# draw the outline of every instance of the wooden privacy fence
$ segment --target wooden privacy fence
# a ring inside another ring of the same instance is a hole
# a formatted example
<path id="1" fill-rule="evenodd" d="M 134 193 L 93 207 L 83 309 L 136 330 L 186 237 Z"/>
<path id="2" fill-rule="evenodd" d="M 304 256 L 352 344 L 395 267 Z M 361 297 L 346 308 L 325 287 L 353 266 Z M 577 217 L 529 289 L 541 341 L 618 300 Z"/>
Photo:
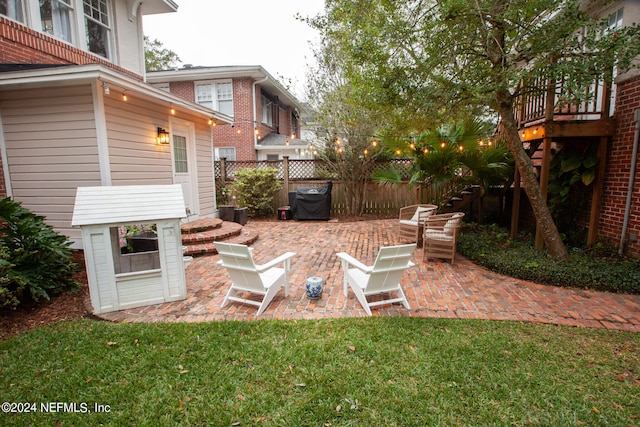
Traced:
<path id="1" fill-rule="evenodd" d="M 346 208 L 347 204 L 345 188 L 342 182 L 336 178 L 326 162 L 319 160 L 290 160 L 285 156 L 283 160 L 273 161 L 228 161 L 224 158 L 219 161 L 215 161 L 214 167 L 216 180 L 220 183 L 233 182 L 235 170 L 246 168 L 273 168 L 278 170 L 278 177 L 281 181 L 282 189 L 274 196 L 274 213 L 279 206 L 287 206 L 289 202 L 289 192 L 294 192 L 301 187 L 321 187 L 326 185 L 329 179 L 333 184 L 331 213 L 337 215 L 343 215 L 347 213 Z M 383 215 L 388 214 L 397 214 L 402 206 L 418 203 L 419 198 L 419 191 L 417 187 L 411 188 L 408 184 L 408 174 L 412 160 L 404 159 L 393 159 L 395 160 L 377 162 L 372 165 L 369 176 L 377 169 L 391 167 L 398 169 L 405 180 L 401 185 L 389 186 L 381 185 L 370 180 L 365 184 L 365 199 L 363 214 Z"/>

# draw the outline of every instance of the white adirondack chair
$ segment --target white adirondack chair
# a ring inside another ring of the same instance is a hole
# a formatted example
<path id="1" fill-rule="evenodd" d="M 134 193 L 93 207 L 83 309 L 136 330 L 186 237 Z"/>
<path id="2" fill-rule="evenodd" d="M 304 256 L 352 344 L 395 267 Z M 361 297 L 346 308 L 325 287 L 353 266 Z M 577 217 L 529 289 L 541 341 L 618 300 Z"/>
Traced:
<path id="1" fill-rule="evenodd" d="M 368 315 L 372 316 L 371 307 L 398 302 L 402 303 L 406 308 L 410 309 L 409 303 L 399 283 L 404 272 L 407 268 L 416 265 L 410 260 L 416 247 L 416 243 L 412 244 L 386 247 L 381 247 L 373 266 L 367 266 L 346 253 L 342 252 L 336 255 L 342 260 L 342 266 L 344 273 L 344 295 L 348 296 L 348 284 L 353 290 L 355 295 Z M 371 302 L 367 300 L 368 295 L 389 294 L 389 298 Z M 397 297 L 391 297 L 394 292 Z"/>
<path id="2" fill-rule="evenodd" d="M 223 308 L 229 300 L 258 306 L 257 316 L 264 311 L 281 287 L 285 288 L 285 298 L 289 294 L 289 285 L 287 275 L 294 252 L 288 252 L 262 265 L 255 265 L 250 248 L 245 245 L 214 242 L 221 259 L 218 263 L 227 269 L 232 281 L 231 286 L 222 304 Z M 241 297 L 245 292 L 262 295 L 262 299 L 258 301 Z M 283 268 L 275 266 L 283 263 Z"/>

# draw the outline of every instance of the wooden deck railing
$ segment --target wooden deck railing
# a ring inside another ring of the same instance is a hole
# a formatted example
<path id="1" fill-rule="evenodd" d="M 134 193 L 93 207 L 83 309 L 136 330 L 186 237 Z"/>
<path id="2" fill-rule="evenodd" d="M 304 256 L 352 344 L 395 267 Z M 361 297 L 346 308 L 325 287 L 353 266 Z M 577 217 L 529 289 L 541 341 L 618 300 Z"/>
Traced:
<path id="1" fill-rule="evenodd" d="M 552 96 L 553 114 L 553 120 L 557 121 L 578 120 L 583 121 L 604 119 L 611 116 L 611 106 L 615 93 L 603 79 L 595 79 L 578 98 L 583 100 L 579 102 L 570 102 L 561 94 L 565 93 L 565 87 L 568 80 L 564 78 L 551 84 L 545 78 L 539 78 L 532 81 L 522 83 L 519 91 L 521 94 L 516 101 L 515 110 L 516 119 L 520 129 L 528 125 L 540 123 L 547 119 L 547 106 Z"/>

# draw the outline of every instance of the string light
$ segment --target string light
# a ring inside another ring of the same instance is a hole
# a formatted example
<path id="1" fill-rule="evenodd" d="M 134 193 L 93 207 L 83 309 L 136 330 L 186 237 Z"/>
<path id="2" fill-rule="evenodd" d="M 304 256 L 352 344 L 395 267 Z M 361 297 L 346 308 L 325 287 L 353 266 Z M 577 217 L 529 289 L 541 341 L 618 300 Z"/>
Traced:
<path id="1" fill-rule="evenodd" d="M 373 140 L 372 142 L 372 146 L 375 147 L 377 147 L 378 143 L 377 140 Z"/>
<path id="2" fill-rule="evenodd" d="M 363 151 L 364 155 L 367 155 L 368 153 L 368 149 L 365 148 Z"/>
<path id="3" fill-rule="evenodd" d="M 440 146 L 442 147 L 440 148 L 444 148 L 446 147 L 446 143 L 444 142 L 445 141 L 441 142 Z"/>

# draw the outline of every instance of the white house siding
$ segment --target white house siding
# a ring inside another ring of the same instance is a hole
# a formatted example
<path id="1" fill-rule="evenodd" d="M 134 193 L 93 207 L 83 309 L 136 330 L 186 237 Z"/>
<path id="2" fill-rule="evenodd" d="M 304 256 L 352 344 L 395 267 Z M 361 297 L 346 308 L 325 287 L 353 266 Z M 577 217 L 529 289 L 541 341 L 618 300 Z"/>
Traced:
<path id="1" fill-rule="evenodd" d="M 126 102 L 122 101 L 120 91 L 111 91 L 110 95 L 105 97 L 105 107 L 112 185 L 152 185 L 173 183 L 172 153 L 170 145 L 160 145 L 156 143 L 157 128 L 161 127 L 170 131 L 168 105 L 151 103 L 134 95 L 129 95 Z M 213 164 L 211 134 L 206 118 L 186 114 L 179 108 L 174 117 L 194 124 L 195 132 L 196 162 L 198 183 L 199 211 L 200 216 L 212 215 L 215 211 L 214 198 Z"/>
<path id="2" fill-rule="evenodd" d="M 114 26 L 117 30 L 115 33 L 117 49 L 115 63 L 142 76 L 145 73 L 144 68 L 144 63 L 142 21 L 142 16 L 138 13 L 134 19 L 130 20 L 130 14 L 129 1 L 113 1 L 115 10 L 114 17 Z"/>
<path id="3" fill-rule="evenodd" d="M 91 300 L 94 305 L 94 312 L 99 313 L 105 311 L 111 311 L 115 309 L 116 287 L 113 275 L 114 266 L 108 261 L 111 259 L 111 254 L 105 241 L 105 235 L 100 228 L 88 230 L 84 236 L 89 237 L 90 243 L 90 251 L 85 251 L 85 256 L 90 260 L 96 259 L 95 268 L 87 270 L 88 274 L 95 277 L 89 277 L 89 282 L 91 294 L 97 296 Z"/>
<path id="4" fill-rule="evenodd" d="M 209 124 L 195 118 L 196 149 L 198 177 L 199 200 L 200 216 L 211 216 L 215 211 L 215 193 L 214 174 L 213 167 L 214 163 L 211 130 Z"/>
<path id="5" fill-rule="evenodd" d="M 71 228 L 71 220 L 77 186 L 95 186 L 101 184 L 91 86 L 84 86 L 0 92 L 0 108 L 13 198 L 35 213 L 46 217 L 47 222 L 60 232 L 72 238 L 81 238 L 80 230 Z"/>
<path id="6" fill-rule="evenodd" d="M 161 256 L 163 257 L 164 267 L 168 285 L 168 294 L 164 297 L 170 301 L 184 298 L 186 286 L 184 271 L 184 266 L 177 263 L 183 263 L 182 257 L 180 231 L 177 225 L 168 222 L 164 222 L 159 225 L 159 233 L 163 234 L 165 248 Z"/>
<path id="7" fill-rule="evenodd" d="M 120 92 L 111 91 L 110 95 L 104 97 L 107 134 L 109 145 L 109 158 L 111 170 L 112 185 L 150 185 L 173 184 L 170 146 L 156 144 L 157 127 L 168 128 L 168 109 L 132 95 L 128 96 L 127 102 L 122 101 Z"/>

